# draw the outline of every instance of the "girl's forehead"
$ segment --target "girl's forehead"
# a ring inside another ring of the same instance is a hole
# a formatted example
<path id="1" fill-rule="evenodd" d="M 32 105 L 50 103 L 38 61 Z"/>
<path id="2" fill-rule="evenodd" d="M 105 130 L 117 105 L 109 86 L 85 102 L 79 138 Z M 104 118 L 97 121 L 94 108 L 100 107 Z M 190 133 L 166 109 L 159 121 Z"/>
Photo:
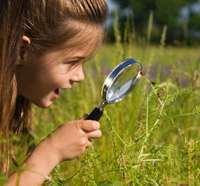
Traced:
<path id="1" fill-rule="evenodd" d="M 98 42 L 101 42 L 102 38 L 103 32 L 101 27 L 93 26 L 95 27 L 89 27 L 89 29 L 86 25 L 85 28 L 83 26 L 82 28 L 76 35 L 66 41 L 65 46 L 68 47 L 74 47 L 72 46 L 79 47 L 89 47 L 89 48 L 93 46 L 94 45 L 98 44 Z"/>
<path id="2" fill-rule="evenodd" d="M 87 30 L 81 31 L 77 34 L 71 38 L 66 41 L 63 45 L 58 48 L 54 50 L 51 50 L 50 53 L 46 53 L 49 55 L 45 55 L 49 60 L 47 61 L 52 62 L 58 62 L 60 61 L 61 63 L 70 59 L 76 60 L 81 59 L 82 61 L 86 61 L 93 57 L 96 53 L 100 47 L 102 42 L 103 34 L 103 29 L 99 28 L 100 29 L 95 28 L 92 30 Z"/>
<path id="3" fill-rule="evenodd" d="M 69 39 L 64 43 L 63 52 L 65 52 L 69 54 L 77 53 L 80 56 L 87 56 L 85 57 L 92 55 L 92 53 L 96 53 L 96 50 L 101 46 L 103 37 L 103 28 L 101 27 L 96 27 L 98 26 L 91 28 L 82 28 L 82 30 L 77 34 L 71 38 Z"/>

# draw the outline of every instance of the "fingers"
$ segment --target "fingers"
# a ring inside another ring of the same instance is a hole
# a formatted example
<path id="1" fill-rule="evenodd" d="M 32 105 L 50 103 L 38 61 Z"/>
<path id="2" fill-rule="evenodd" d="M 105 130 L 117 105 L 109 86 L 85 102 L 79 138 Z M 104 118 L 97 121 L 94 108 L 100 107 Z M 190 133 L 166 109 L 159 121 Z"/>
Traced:
<path id="1" fill-rule="evenodd" d="M 87 134 L 88 138 L 87 145 L 86 143 L 86 148 L 88 148 L 92 146 L 93 146 L 93 144 L 91 140 L 92 139 L 96 139 L 100 138 L 102 134 L 100 130 L 96 130 L 98 131 L 94 131 Z"/>
<path id="2" fill-rule="evenodd" d="M 80 119 L 81 120 L 86 120 L 88 116 L 88 114 L 84 114 Z"/>
<path id="3" fill-rule="evenodd" d="M 87 145 L 86 143 L 86 148 L 91 147 L 93 145 L 92 141 L 88 140 Z"/>
<path id="4" fill-rule="evenodd" d="M 101 127 L 100 126 L 99 122 L 91 120 L 80 120 L 83 122 L 79 122 L 78 125 L 82 130 L 90 132 L 97 130 Z"/>
<path id="5" fill-rule="evenodd" d="M 90 132 L 87 134 L 88 138 L 89 139 L 96 139 L 100 138 L 102 134 L 100 130 L 97 130 L 95 131 Z"/>
<path id="6" fill-rule="evenodd" d="M 91 120 L 86 120 L 88 121 L 83 122 L 85 121 L 79 123 L 79 127 L 87 134 L 89 140 L 90 139 L 96 139 L 100 138 L 102 134 L 100 130 L 99 131 L 100 126 L 99 122 Z"/>

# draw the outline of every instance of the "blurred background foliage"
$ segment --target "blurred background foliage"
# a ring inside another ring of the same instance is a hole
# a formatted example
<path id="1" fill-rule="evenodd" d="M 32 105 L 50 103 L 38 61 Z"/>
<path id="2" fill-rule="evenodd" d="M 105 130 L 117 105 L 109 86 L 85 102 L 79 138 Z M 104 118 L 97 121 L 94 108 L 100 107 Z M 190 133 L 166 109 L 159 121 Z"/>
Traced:
<path id="1" fill-rule="evenodd" d="M 143 37 L 147 32 L 147 25 L 149 21 L 151 14 L 153 23 L 151 41 L 153 43 L 160 43 L 160 37 L 162 30 L 165 25 L 167 26 L 167 32 L 166 43 L 176 45 L 200 45 L 200 0 L 139 0 L 108 0 L 110 11 L 110 17 L 108 23 L 108 42 L 113 42 L 115 37 L 112 25 L 113 20 L 118 16 L 120 24 L 119 27 L 123 38 L 124 29 L 127 21 L 128 20 L 132 22 L 133 30 L 137 35 L 137 37 Z"/>

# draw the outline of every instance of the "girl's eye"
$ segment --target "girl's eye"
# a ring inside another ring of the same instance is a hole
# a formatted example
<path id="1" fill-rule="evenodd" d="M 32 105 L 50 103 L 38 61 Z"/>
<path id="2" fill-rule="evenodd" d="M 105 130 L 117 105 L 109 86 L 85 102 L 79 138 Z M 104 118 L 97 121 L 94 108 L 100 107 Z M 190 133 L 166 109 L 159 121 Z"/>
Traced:
<path id="1" fill-rule="evenodd" d="M 77 64 L 79 62 L 77 61 L 72 61 L 67 64 L 73 65 L 72 66 Z"/>
<path id="2" fill-rule="evenodd" d="M 76 66 L 79 62 L 80 61 L 72 61 L 65 64 L 71 65 L 69 66 L 72 67 Z"/>

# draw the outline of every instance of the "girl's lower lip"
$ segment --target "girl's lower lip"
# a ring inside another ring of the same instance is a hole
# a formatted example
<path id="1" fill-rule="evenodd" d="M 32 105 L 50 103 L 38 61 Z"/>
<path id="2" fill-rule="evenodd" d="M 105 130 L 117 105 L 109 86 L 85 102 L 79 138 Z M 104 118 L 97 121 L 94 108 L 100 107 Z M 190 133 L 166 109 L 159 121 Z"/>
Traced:
<path id="1" fill-rule="evenodd" d="M 55 99 L 59 98 L 59 95 L 58 95 L 54 93 L 54 97 Z"/>

